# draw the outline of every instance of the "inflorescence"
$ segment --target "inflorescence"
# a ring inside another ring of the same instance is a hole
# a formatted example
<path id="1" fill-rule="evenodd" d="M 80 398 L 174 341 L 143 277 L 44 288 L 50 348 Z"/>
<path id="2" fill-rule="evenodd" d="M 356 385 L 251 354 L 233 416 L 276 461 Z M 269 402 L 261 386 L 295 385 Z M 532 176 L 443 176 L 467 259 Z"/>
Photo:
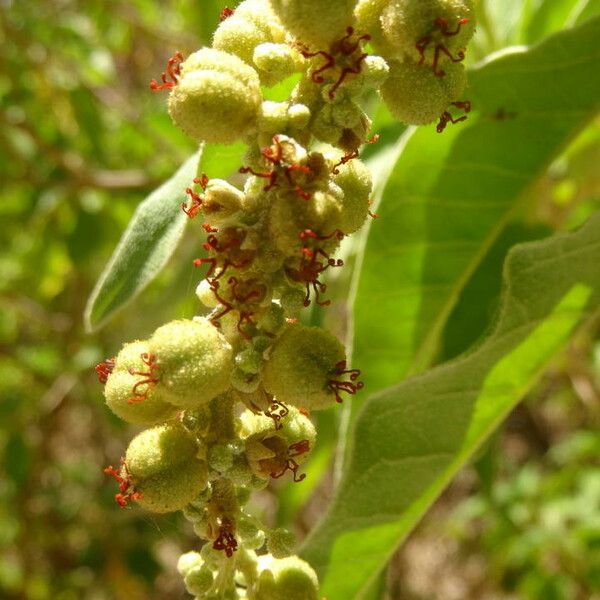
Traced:
<path id="1" fill-rule="evenodd" d="M 236 178 L 241 187 L 201 172 L 187 186 L 181 208 L 190 220 L 201 219 L 203 255 L 193 261 L 204 274 L 196 293 L 208 314 L 172 322 L 158 328 L 148 339 L 127 343 L 118 354 L 95 367 L 110 409 L 127 422 L 147 428 L 132 440 L 119 466 L 104 469 L 118 484 L 117 503 L 124 508 L 133 502 L 155 513 L 181 510 L 205 544 L 200 551 L 183 554 L 178 566 L 189 592 L 199 599 L 240 598 L 269 600 L 286 596 L 319 600 L 315 571 L 295 556 L 290 532 L 268 529 L 244 510 L 250 493 L 289 473 L 295 483 L 306 479 L 302 467 L 315 446 L 316 433 L 310 412 L 330 408 L 363 389 L 360 370 L 349 367 L 344 346 L 326 330 L 301 324 L 301 311 L 312 304 L 330 306 L 324 274 L 345 265 L 336 255 L 343 240 L 360 229 L 372 213 L 372 175 L 359 157 L 361 149 L 379 138 L 370 134 L 371 123 L 361 100 L 377 91 L 395 117 L 413 125 L 437 122 L 437 132 L 466 119 L 472 104 L 460 98 L 466 83 L 462 62 L 474 27 L 473 0 L 244 0 L 234 8 L 224 8 L 212 45 L 186 57 L 176 51 L 159 80 L 150 81 L 152 91 L 169 93 L 169 112 L 175 124 L 197 142 L 222 144 L 242 140 L 249 146 Z M 293 82 L 288 100 L 276 102 L 263 99 L 263 89 L 289 79 Z"/>

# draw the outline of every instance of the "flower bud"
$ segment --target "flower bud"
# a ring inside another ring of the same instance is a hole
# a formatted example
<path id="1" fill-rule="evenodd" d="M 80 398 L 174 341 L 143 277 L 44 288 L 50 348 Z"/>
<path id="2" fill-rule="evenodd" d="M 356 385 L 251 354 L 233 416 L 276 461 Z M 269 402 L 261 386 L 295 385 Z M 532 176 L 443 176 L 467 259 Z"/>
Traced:
<path id="1" fill-rule="evenodd" d="M 333 181 L 341 188 L 344 194 L 343 210 L 341 215 L 340 228 L 346 234 L 354 233 L 363 225 L 368 216 L 372 187 L 372 178 L 369 170 L 364 163 L 357 159 L 353 159 L 335 168 L 337 172 Z"/>
<path id="2" fill-rule="evenodd" d="M 204 489 L 207 483 L 207 469 L 205 463 L 197 458 L 198 445 L 193 435 L 180 424 L 168 424 L 144 431 L 132 440 L 127 450 L 125 458 L 125 467 L 132 486 L 139 495 L 138 502 L 142 507 L 153 512 L 163 513 L 182 509 Z"/>
<path id="3" fill-rule="evenodd" d="M 260 353 L 253 349 L 249 348 L 242 351 L 236 355 L 234 362 L 236 366 L 245 373 L 252 374 L 256 374 L 260 372 L 263 363 L 263 359 Z"/>
<path id="4" fill-rule="evenodd" d="M 320 237 L 328 237 L 337 230 L 341 229 L 343 218 L 343 191 L 331 181 L 325 190 L 316 190 L 308 201 L 292 193 L 274 199 L 268 215 L 268 226 L 271 239 L 279 251 L 288 256 L 299 257 L 306 241 L 301 236 L 302 232 L 309 230 Z M 329 252 L 333 251 L 339 246 L 339 239 L 334 235 L 322 241 L 321 246 Z"/>
<path id="5" fill-rule="evenodd" d="M 202 211 L 208 219 L 210 223 L 221 227 L 225 227 L 231 224 L 235 224 L 235 218 L 242 209 L 242 205 L 244 201 L 244 193 L 224 180 L 218 179 L 210 179 L 205 190 L 202 203 Z"/>
<path id="6" fill-rule="evenodd" d="M 198 596 L 202 596 L 212 588 L 214 581 L 214 577 L 213 573 L 208 566 L 204 565 L 196 566 L 189 570 L 184 577 L 184 583 L 188 592 L 193 595 Z"/>
<path id="7" fill-rule="evenodd" d="M 308 457 L 315 443 L 316 437 L 316 431 L 312 422 L 295 408 L 290 407 L 288 415 L 283 419 L 281 428 L 275 429 L 273 420 L 263 414 L 256 414 L 248 410 L 243 413 L 240 418 L 240 435 L 245 441 L 247 459 L 251 469 L 256 476 L 263 479 L 278 478 L 284 475 L 288 470 L 292 472 L 295 482 L 304 480 L 304 475 L 298 474 L 298 468 Z"/>
<path id="8" fill-rule="evenodd" d="M 182 408 L 191 408 L 200 406 L 228 389 L 233 356 L 232 348 L 220 331 L 204 318 L 198 318 L 194 320 L 180 320 L 169 323 L 156 330 L 149 342 L 150 352 L 155 355 L 161 374 L 161 385 L 167 389 L 172 397 L 171 402 Z"/>
<path id="9" fill-rule="evenodd" d="M 216 49 L 235 55 L 250 66 L 253 62 L 253 56 L 255 48 L 259 45 L 271 41 L 269 32 L 258 26 L 253 22 L 235 13 L 233 16 L 221 22 L 214 35 L 212 47 Z"/>
<path id="10" fill-rule="evenodd" d="M 169 112 L 176 125 L 195 140 L 219 143 L 230 143 L 250 133 L 255 127 L 262 98 L 259 78 L 255 70 L 246 64 L 238 57 L 219 50 L 204 48 L 191 55 L 181 66 L 181 76 L 177 85 L 172 88 L 169 98 Z"/>
<path id="11" fill-rule="evenodd" d="M 232 467 L 234 458 L 234 453 L 230 446 L 225 444 L 215 444 L 209 449 L 207 458 L 209 466 L 213 469 L 221 473 L 224 473 Z"/>
<path id="12" fill-rule="evenodd" d="M 193 568 L 198 566 L 202 566 L 203 562 L 202 558 L 198 552 L 191 551 L 181 555 L 178 561 L 177 566 L 177 570 L 181 576 L 185 576 Z"/>
<path id="13" fill-rule="evenodd" d="M 325 3 L 321 0 L 271 0 L 271 5 L 275 13 L 284 25 L 296 39 L 311 47 L 315 50 L 328 50 L 331 44 L 344 36 L 346 28 L 352 24 L 353 20 L 352 13 L 356 0 L 329 0 Z"/>
<path id="14" fill-rule="evenodd" d="M 116 358 L 114 369 L 108 377 L 104 390 L 106 403 L 115 414 L 128 423 L 139 425 L 154 425 L 174 418 L 178 411 L 173 405 L 169 403 L 170 395 L 160 383 L 160 375 L 150 357 L 148 342 L 137 341 L 125 345 Z"/>
<path id="15" fill-rule="evenodd" d="M 267 554 L 259 558 L 259 576 L 255 596 L 256 600 L 319 600 L 319 595 L 318 579 L 313 569 L 304 561 L 295 556 L 280 559 L 276 559 Z"/>
<path id="16" fill-rule="evenodd" d="M 368 33 L 371 37 L 371 43 L 376 50 L 388 58 L 397 56 L 397 50 L 389 44 L 384 35 L 381 24 L 381 15 L 384 9 L 390 2 L 390 0 L 358 0 L 354 13 L 356 20 L 356 26 L 358 31 Z"/>
<path id="17" fill-rule="evenodd" d="M 269 360 L 265 364 L 263 375 L 263 382 L 265 389 L 283 403 L 314 410 L 327 408 L 335 403 L 336 396 L 329 383 L 335 378 L 336 366 L 345 360 L 345 350 L 343 345 L 327 331 L 317 327 L 307 327 L 300 325 L 292 325 L 278 338 L 272 347 Z"/>
<path id="18" fill-rule="evenodd" d="M 294 534 L 288 530 L 281 528 L 271 530 L 268 537 L 267 546 L 268 553 L 277 559 L 281 559 L 290 556 L 294 551 L 297 542 Z"/>
<path id="19" fill-rule="evenodd" d="M 443 77 L 436 76 L 430 67 L 425 64 L 421 65 L 409 60 L 403 62 L 394 62 L 390 64 L 390 75 L 380 90 L 383 99 L 392 114 L 398 119 L 408 124 L 415 125 L 421 125 L 430 123 L 436 120 L 446 108 L 451 101 L 458 99 L 466 86 L 466 77 L 464 68 L 461 64 L 451 63 L 443 66 L 447 74 Z"/>
<path id="20" fill-rule="evenodd" d="M 261 75 L 268 75 L 268 83 L 274 83 L 291 75 L 295 72 L 299 71 L 303 68 L 304 59 L 299 51 L 286 44 L 262 43 L 254 48 L 252 60 L 254 64 L 259 70 Z"/>
<path id="21" fill-rule="evenodd" d="M 203 305 L 209 308 L 214 308 L 219 306 L 219 302 L 215 295 L 210 283 L 207 279 L 203 279 L 198 285 L 196 289 L 196 295 L 200 301 Z"/>

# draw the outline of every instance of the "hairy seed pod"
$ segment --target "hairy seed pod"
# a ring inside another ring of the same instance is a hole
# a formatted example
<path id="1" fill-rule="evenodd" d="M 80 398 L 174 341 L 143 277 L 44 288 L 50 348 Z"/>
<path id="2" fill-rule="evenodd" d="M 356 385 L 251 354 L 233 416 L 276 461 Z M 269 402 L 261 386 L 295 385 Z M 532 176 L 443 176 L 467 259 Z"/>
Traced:
<path id="1" fill-rule="evenodd" d="M 286 39 L 286 33 L 285 28 L 272 9 L 269 0 L 245 0 L 236 7 L 235 12 L 236 16 L 252 22 L 258 27 L 269 32 L 270 41 L 276 43 L 283 43 Z"/>
<path id="2" fill-rule="evenodd" d="M 191 568 L 184 577 L 184 583 L 186 588 L 189 593 L 195 596 L 202 596 L 206 593 L 213 587 L 214 579 L 214 575 L 210 568 L 206 565 L 202 565 Z"/>
<path id="3" fill-rule="evenodd" d="M 283 24 L 296 39 L 312 47 L 316 50 L 328 50 L 330 45 L 335 41 L 343 37 L 347 27 L 353 24 L 353 10 L 356 0 L 329 0 L 325 3 L 321 0 L 271 0 L 271 6 Z"/>
<path id="4" fill-rule="evenodd" d="M 392 0 L 383 10 L 381 14 L 382 31 L 388 43 L 400 53 L 404 53 L 417 62 L 423 57 L 430 66 L 434 62 L 437 46 L 442 45 L 450 54 L 455 55 L 457 51 L 464 49 L 474 33 L 475 27 L 473 0 Z M 441 56 L 438 49 L 438 58 L 442 60 L 444 71 L 449 60 L 448 55 Z"/>
<path id="5" fill-rule="evenodd" d="M 264 43 L 271 42 L 270 32 L 238 14 L 234 14 L 233 16 L 221 22 L 214 35 L 212 47 L 218 50 L 223 51 L 235 55 L 249 65 L 253 65 L 253 57 L 255 48 L 259 45 Z"/>
<path id="6" fill-rule="evenodd" d="M 307 327 L 300 325 L 293 325 L 288 327 L 273 345 L 269 360 L 264 364 L 263 381 L 265 389 L 283 403 L 312 410 L 327 409 L 335 403 L 336 397 L 329 384 L 332 379 L 337 365 L 345 360 L 344 346 L 328 332 L 318 327 Z"/>
<path id="7" fill-rule="evenodd" d="M 144 341 L 137 341 L 125 345 L 115 360 L 115 366 L 112 372 L 108 377 L 104 390 L 106 403 L 113 413 L 128 423 L 148 426 L 162 423 L 175 417 L 179 411 L 169 401 L 171 397 L 164 387 L 160 385 L 160 374 L 156 368 L 153 370 L 148 343 Z"/>
<path id="8" fill-rule="evenodd" d="M 268 81 L 274 83 L 291 75 L 295 72 L 300 71 L 304 65 L 304 59 L 299 51 L 286 44 L 264 43 L 260 43 L 253 49 L 252 62 L 259 70 L 261 75 L 265 75 L 269 77 Z"/>
<path id="9" fill-rule="evenodd" d="M 191 55 L 181 66 L 181 76 L 177 85 L 172 88 L 169 98 L 169 112 L 175 124 L 194 140 L 218 143 L 231 143 L 243 137 L 255 129 L 262 97 L 259 78 L 255 70 L 236 56 L 219 50 L 204 48 Z"/>
<path id="10" fill-rule="evenodd" d="M 181 555 L 178 561 L 177 566 L 177 570 L 180 575 L 184 576 L 193 568 L 202 566 L 204 561 L 198 552 L 191 551 Z"/>
<path id="11" fill-rule="evenodd" d="M 194 436 L 179 423 L 175 423 L 152 428 L 141 433 L 132 440 L 126 452 L 125 465 L 131 484 L 140 495 L 138 501 L 141 506 L 152 512 L 163 513 L 182 509 L 205 488 L 207 481 L 207 468 L 205 462 L 197 458 L 198 446 Z"/>
<path id="12" fill-rule="evenodd" d="M 415 125 L 423 125 L 435 121 L 452 101 L 460 97 L 466 85 L 466 76 L 464 68 L 461 64 L 452 63 L 445 65 L 446 76 L 442 78 L 436 76 L 428 65 L 421 65 L 409 60 L 402 62 L 395 62 L 391 63 L 390 75 L 380 90 L 383 99 L 394 117 L 408 124 Z"/>
<path id="13" fill-rule="evenodd" d="M 279 559 L 274 558 L 269 554 L 259 557 L 259 576 L 255 596 L 256 600 L 316 600 L 320 598 L 319 594 L 317 577 L 313 569 L 304 561 L 295 556 Z"/>
<path id="14" fill-rule="evenodd" d="M 182 408 L 194 408 L 205 404 L 228 389 L 233 359 L 233 351 L 223 334 L 205 318 L 198 318 L 194 320 L 184 320 L 174 321 L 158 328 L 149 341 L 149 349 L 156 357 L 161 374 L 161 385 L 170 393 L 172 403 Z"/>

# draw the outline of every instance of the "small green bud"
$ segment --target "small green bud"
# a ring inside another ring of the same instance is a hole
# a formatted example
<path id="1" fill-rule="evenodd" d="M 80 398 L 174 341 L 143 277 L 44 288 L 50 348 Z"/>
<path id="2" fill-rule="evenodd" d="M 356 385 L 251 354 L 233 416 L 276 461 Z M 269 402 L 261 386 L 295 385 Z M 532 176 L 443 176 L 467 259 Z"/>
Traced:
<path id="1" fill-rule="evenodd" d="M 277 333 L 285 323 L 285 317 L 284 312 L 280 305 L 276 303 L 272 303 L 271 305 L 258 320 L 258 323 L 262 330 L 272 334 Z"/>
<path id="2" fill-rule="evenodd" d="M 289 530 L 283 528 L 279 528 L 271 531 L 268 536 L 267 545 L 268 553 L 278 560 L 292 555 L 297 543 L 295 535 Z"/>
<path id="3" fill-rule="evenodd" d="M 255 128 L 262 98 L 259 79 L 256 71 L 246 64 L 238 57 L 219 50 L 204 48 L 191 55 L 181 66 L 181 76 L 177 85 L 172 88 L 169 98 L 169 112 L 176 125 L 195 140 L 217 143 L 230 143 L 250 133 Z"/>
<path id="4" fill-rule="evenodd" d="M 297 50 L 286 44 L 265 43 L 261 43 L 254 48 L 253 57 L 253 62 L 260 71 L 262 76 L 263 73 L 269 76 L 269 81 L 274 83 L 302 69 L 304 61 L 303 57 Z"/>
<path id="5" fill-rule="evenodd" d="M 328 332 L 318 327 L 307 327 L 300 325 L 292 325 L 287 328 L 274 344 L 263 372 L 263 381 L 265 389 L 283 403 L 315 410 L 327 408 L 335 403 L 336 395 L 331 384 L 336 378 L 336 367 L 345 361 L 345 353 L 344 346 Z"/>
<path id="6" fill-rule="evenodd" d="M 357 231 L 364 223 L 368 216 L 372 187 L 372 178 L 369 169 L 359 159 L 354 159 L 336 167 L 335 183 L 341 188 L 344 194 L 344 206 L 341 219 L 340 229 L 347 234 Z"/>
<path id="7" fill-rule="evenodd" d="M 144 431 L 132 440 L 126 452 L 125 465 L 133 488 L 140 494 L 138 501 L 141 506 L 153 512 L 163 513 L 181 509 L 197 496 L 205 487 L 207 482 L 207 469 L 205 463 L 197 458 L 198 445 L 194 436 L 180 424 L 169 424 Z"/>
<path id="8" fill-rule="evenodd" d="M 302 130 L 308 126 L 311 116 L 311 112 L 308 106 L 300 103 L 290 105 L 288 112 L 288 115 L 291 127 L 300 130 Z"/>
<path id="9" fill-rule="evenodd" d="M 248 487 L 242 487 L 237 487 L 236 491 L 236 495 L 237 501 L 241 507 L 246 505 L 250 499 L 252 490 Z"/>
<path id="10" fill-rule="evenodd" d="M 271 41 L 269 32 L 258 26 L 253 22 L 235 13 L 234 15 L 221 22 L 214 35 L 212 47 L 217 50 L 226 52 L 235 55 L 250 66 L 253 62 L 253 56 L 255 48 L 263 43 Z"/>
<path id="11" fill-rule="evenodd" d="M 356 0 L 330 0 L 326 2 L 319 0 L 271 0 L 271 5 L 275 13 L 284 25 L 296 39 L 312 47 L 316 50 L 328 50 L 331 44 L 344 36 L 346 28 L 352 24 L 353 20 L 352 13 Z"/>
<path id="12" fill-rule="evenodd" d="M 154 361 L 150 359 L 150 351 L 147 342 L 136 341 L 125 345 L 115 360 L 115 367 L 108 377 L 105 385 L 104 392 L 106 403 L 115 414 L 128 423 L 148 426 L 158 424 L 174 418 L 178 411 L 170 402 L 170 395 L 160 383 L 160 375 L 155 366 Z"/>
<path id="13" fill-rule="evenodd" d="M 368 55 L 362 62 L 362 67 L 360 73 L 346 84 L 346 90 L 350 93 L 352 97 L 359 97 L 368 91 L 374 89 L 378 89 L 385 81 L 389 75 L 389 64 L 383 57 L 375 55 Z"/>
<path id="14" fill-rule="evenodd" d="M 397 54 L 397 50 L 389 44 L 384 35 L 381 24 L 381 15 L 383 11 L 390 2 L 390 0 L 358 0 L 354 13 L 356 20 L 357 31 L 368 33 L 371 37 L 370 43 L 382 54 L 387 57 L 392 58 Z"/>
<path id="15" fill-rule="evenodd" d="M 278 18 L 273 11 L 271 6 L 269 0 L 244 0 L 235 8 L 235 15 L 241 18 L 251 21 L 258 27 L 269 32 L 271 42 L 280 43 L 285 42 L 286 36 L 286 32 Z"/>
<path id="16" fill-rule="evenodd" d="M 267 554 L 259 558 L 259 577 L 255 596 L 256 600 L 319 600 L 319 588 L 317 576 L 312 568 L 304 561 L 295 556 L 288 557 L 283 559 L 276 559 Z"/>
<path id="17" fill-rule="evenodd" d="M 215 294 L 207 279 L 203 279 L 198 285 L 195 292 L 198 298 L 202 304 L 208 308 L 214 308 L 219 306 L 219 302 L 215 295 Z"/>
<path id="18" fill-rule="evenodd" d="M 202 558 L 198 552 L 190 551 L 180 556 L 177 565 L 177 570 L 184 578 L 192 568 L 202 566 L 203 562 Z"/>
<path id="19" fill-rule="evenodd" d="M 189 570 L 184 577 L 184 583 L 188 592 L 193 595 L 200 596 L 206 593 L 212 588 L 214 581 L 214 575 L 208 566 L 203 565 L 201 566 L 196 566 Z"/>
<path id="20" fill-rule="evenodd" d="M 248 348 L 237 354 L 234 360 L 236 366 L 245 373 L 250 374 L 255 374 L 259 373 L 262 367 L 263 359 L 261 354 L 254 349 Z"/>
<path id="21" fill-rule="evenodd" d="M 257 525 L 255 520 L 246 516 L 238 519 L 236 524 L 237 526 L 237 532 L 243 542 L 244 547 L 248 549 L 256 550 L 262 547 L 265 541 L 265 535 L 263 531 L 261 531 Z"/>
<path id="22" fill-rule="evenodd" d="M 293 318 L 297 316 L 301 310 L 306 306 L 304 304 L 306 295 L 304 291 L 296 288 L 288 288 L 282 293 L 280 301 L 286 316 Z"/>
<path id="23" fill-rule="evenodd" d="M 381 88 L 381 95 L 392 114 L 398 119 L 408 124 L 415 125 L 423 125 L 435 121 L 452 101 L 459 98 L 466 84 L 466 78 L 464 67 L 460 64 L 451 63 L 445 66 L 446 75 L 442 77 L 436 76 L 430 67 L 407 60 L 403 62 L 394 62 L 390 64 L 390 76 Z"/>
<path id="24" fill-rule="evenodd" d="M 209 466 L 213 469 L 221 473 L 228 471 L 232 466 L 234 457 L 233 452 L 230 446 L 225 444 L 215 444 L 209 448 L 207 459 Z"/>
<path id="25" fill-rule="evenodd" d="M 222 333 L 205 318 L 198 318 L 194 320 L 184 320 L 174 321 L 158 328 L 149 341 L 149 349 L 156 357 L 161 375 L 161 384 L 172 396 L 171 402 L 182 408 L 193 408 L 206 403 L 229 388 L 229 379 L 233 356 L 232 348 Z"/>
<path id="26" fill-rule="evenodd" d="M 245 456 L 241 455 L 235 457 L 232 465 L 227 474 L 228 478 L 237 486 L 245 486 L 250 485 L 252 478 L 252 472 Z"/>
<path id="27" fill-rule="evenodd" d="M 239 368 L 233 370 L 231 377 L 231 385 L 237 390 L 243 393 L 248 394 L 256 391 L 261 382 L 261 378 L 259 374 L 254 374 L 245 372 Z"/>

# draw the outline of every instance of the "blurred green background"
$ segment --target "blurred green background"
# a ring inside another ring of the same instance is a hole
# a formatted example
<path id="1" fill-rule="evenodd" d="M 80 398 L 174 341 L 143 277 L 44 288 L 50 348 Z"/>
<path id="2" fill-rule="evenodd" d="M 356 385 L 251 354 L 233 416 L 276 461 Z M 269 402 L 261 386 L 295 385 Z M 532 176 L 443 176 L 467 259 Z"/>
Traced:
<path id="1" fill-rule="evenodd" d="M 165 320 L 194 313 L 196 274 L 190 260 L 199 244 L 198 231 L 188 235 L 170 269 L 103 331 L 90 337 L 83 331 L 82 314 L 88 295 L 137 204 L 193 151 L 193 145 L 172 126 L 165 110 L 165 96 L 149 92 L 148 82 L 159 75 L 174 49 L 187 54 L 209 40 L 225 2 L 213 0 L 0 0 L 0 456 L 0 598 L 42 600 L 176 599 L 186 597 L 174 567 L 179 554 L 194 547 L 194 534 L 179 515 L 156 518 L 134 510 L 120 510 L 113 501 L 114 488 L 101 469 L 117 460 L 134 432 L 106 410 L 92 366 L 116 352 L 123 341 L 146 335 Z M 469 469 L 465 470 L 392 562 L 387 584 L 389 598 L 423 600 L 539 598 L 588 600 L 600 586 L 600 352 L 596 332 L 590 330 L 576 341 Z M 597 123 L 583 133 L 531 192 L 532 221 L 546 232 L 572 226 L 597 207 L 600 196 L 600 128 Z M 279 500 L 271 490 L 256 499 L 254 508 L 270 522 L 292 522 L 300 535 L 313 525 L 331 492 L 327 468 L 333 443 L 334 417 L 324 416 L 320 448 L 311 468 L 312 483 L 306 486 L 279 485 Z M 511 19 L 520 3 L 503 0 L 506 9 L 498 27 L 485 28 L 472 53 L 475 59 L 512 41 Z M 487 259 L 500 265 L 510 240 L 502 240 Z M 474 285 L 496 285 L 500 282 L 478 281 Z"/>

